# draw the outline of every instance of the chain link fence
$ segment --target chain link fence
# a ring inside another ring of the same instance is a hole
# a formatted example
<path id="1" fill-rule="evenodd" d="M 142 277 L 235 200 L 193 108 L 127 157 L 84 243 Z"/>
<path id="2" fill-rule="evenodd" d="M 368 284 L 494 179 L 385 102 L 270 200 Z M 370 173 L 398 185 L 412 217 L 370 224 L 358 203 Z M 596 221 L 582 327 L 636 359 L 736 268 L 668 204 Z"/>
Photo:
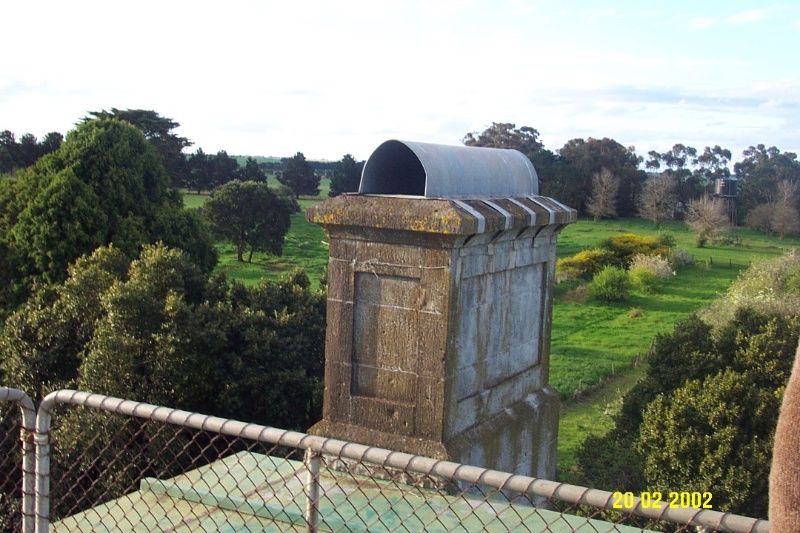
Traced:
<path id="1" fill-rule="evenodd" d="M 33 438 L 35 426 L 35 411 L 32 401 L 22 391 L 8 388 L 0 388 L 0 533 L 7 533 L 21 531 L 33 531 L 34 521 L 34 449 Z"/>
<path id="2" fill-rule="evenodd" d="M 533 531 L 572 532 L 694 531 L 703 526 L 707 531 L 768 532 L 768 522 L 696 508 L 670 508 L 667 501 L 658 503 L 597 490 L 474 467 L 283 430 L 76 391 L 63 390 L 48 395 L 39 407 L 34 433 L 36 448 L 35 505 L 36 531 L 398 531 Z M 22 522 L 22 447 L 19 438 L 20 417 L 7 414 L 9 405 L 0 404 L 3 424 L 2 493 L 3 531 L 29 531 Z"/>

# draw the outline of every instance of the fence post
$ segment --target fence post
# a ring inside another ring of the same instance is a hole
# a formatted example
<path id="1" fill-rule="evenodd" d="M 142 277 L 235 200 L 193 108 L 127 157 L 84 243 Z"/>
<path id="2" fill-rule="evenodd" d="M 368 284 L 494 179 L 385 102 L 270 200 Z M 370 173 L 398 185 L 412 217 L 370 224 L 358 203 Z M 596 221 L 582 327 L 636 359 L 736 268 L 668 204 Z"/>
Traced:
<path id="1" fill-rule="evenodd" d="M 56 391 L 46 396 L 40 404 L 37 412 L 34 435 L 36 471 L 35 484 L 35 514 L 36 518 L 35 525 L 35 533 L 49 533 L 50 493 L 50 472 L 51 462 L 50 432 L 52 417 L 52 410 L 54 406 Z"/>
<path id="2" fill-rule="evenodd" d="M 22 465 L 23 473 L 22 516 L 22 531 L 25 533 L 34 533 L 35 529 L 35 470 L 36 466 L 35 457 L 34 433 L 35 429 L 35 416 L 32 403 L 31 401 L 29 412 L 27 405 L 24 409 L 20 403 L 20 406 L 23 410 L 23 419 L 30 417 L 30 421 L 23 423 L 20 433 L 20 439 L 22 443 L 23 464 Z M 27 396 L 25 398 L 30 402 Z"/>
<path id="3" fill-rule="evenodd" d="M 19 390 L 0 386 L 0 401 L 14 401 L 20 409 L 22 417 L 20 437 L 22 445 L 22 533 L 34 533 L 35 505 L 35 465 L 34 446 L 32 438 L 35 427 L 35 409 L 32 401 L 25 393 Z"/>
<path id="4" fill-rule="evenodd" d="M 310 533 L 316 533 L 318 529 L 319 501 L 319 480 L 321 461 L 321 454 L 309 448 L 306 452 L 304 459 L 306 464 L 307 474 L 305 489 L 307 499 L 306 508 L 306 515 L 307 531 Z"/>

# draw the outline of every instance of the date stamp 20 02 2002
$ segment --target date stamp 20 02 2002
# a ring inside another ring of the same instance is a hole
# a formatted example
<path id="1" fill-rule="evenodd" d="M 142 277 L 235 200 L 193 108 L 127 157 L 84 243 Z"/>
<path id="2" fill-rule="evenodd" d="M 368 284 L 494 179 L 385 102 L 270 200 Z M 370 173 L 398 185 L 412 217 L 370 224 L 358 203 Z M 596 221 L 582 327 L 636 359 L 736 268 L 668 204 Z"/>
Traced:
<path id="1" fill-rule="evenodd" d="M 712 492 L 668 492 L 668 496 L 667 500 L 662 500 L 663 493 L 654 491 L 655 492 L 643 492 L 639 494 L 638 501 L 633 492 L 614 492 L 612 495 L 612 504 L 614 509 L 633 509 L 637 507 L 658 509 L 669 508 L 688 508 L 711 509 Z"/>

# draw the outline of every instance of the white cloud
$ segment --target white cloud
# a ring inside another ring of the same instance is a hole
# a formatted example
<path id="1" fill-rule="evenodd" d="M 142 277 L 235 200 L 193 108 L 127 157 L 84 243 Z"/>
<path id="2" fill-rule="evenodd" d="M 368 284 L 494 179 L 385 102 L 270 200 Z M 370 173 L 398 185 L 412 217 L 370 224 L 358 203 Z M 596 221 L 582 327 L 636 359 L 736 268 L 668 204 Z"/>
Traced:
<path id="1" fill-rule="evenodd" d="M 727 20 L 730 23 L 739 25 L 752 23 L 757 21 L 765 19 L 769 11 L 768 9 L 752 9 L 739 12 L 729 17 Z"/>
<path id="2" fill-rule="evenodd" d="M 694 30 L 699 30 L 707 28 L 715 24 L 718 21 L 714 18 L 710 17 L 691 17 L 688 22 L 690 28 Z"/>

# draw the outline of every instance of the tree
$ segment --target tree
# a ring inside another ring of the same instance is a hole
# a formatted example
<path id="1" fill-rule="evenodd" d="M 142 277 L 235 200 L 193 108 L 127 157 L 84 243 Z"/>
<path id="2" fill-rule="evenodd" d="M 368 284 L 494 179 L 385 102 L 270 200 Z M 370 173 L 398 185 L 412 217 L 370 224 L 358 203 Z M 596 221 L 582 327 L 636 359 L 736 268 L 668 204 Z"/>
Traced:
<path id="1" fill-rule="evenodd" d="M 241 181 L 267 182 L 267 177 L 264 171 L 260 167 L 255 158 L 251 157 L 247 157 L 244 168 L 240 172 Z"/>
<path id="2" fill-rule="evenodd" d="M 17 143 L 15 134 L 9 130 L 0 131 L 0 174 L 10 173 L 14 169 L 18 168 L 18 160 L 19 160 Z"/>
<path id="3" fill-rule="evenodd" d="M 620 179 L 617 199 L 618 215 L 623 217 L 634 216 L 637 198 L 646 174 L 638 168 L 641 159 L 636 155 L 634 147 L 625 147 L 612 139 L 607 138 L 599 139 L 589 138 L 588 140 L 580 139 L 571 139 L 560 149 L 559 153 L 566 163 L 570 177 L 567 193 L 570 197 L 568 205 L 576 208 L 580 214 L 587 214 L 587 202 L 592 193 L 592 176 L 605 168 Z"/>
<path id="4" fill-rule="evenodd" d="M 41 155 L 45 155 L 53 152 L 59 149 L 64 140 L 64 138 L 62 134 L 58 132 L 51 132 L 46 134 L 40 143 Z"/>
<path id="5" fill-rule="evenodd" d="M 93 189 L 77 177 L 71 169 L 66 169 L 49 178 L 48 183 L 19 214 L 17 222 L 11 231 L 11 238 L 26 260 L 26 264 L 21 266 L 28 275 L 40 274 L 44 281 L 52 283 L 63 279 L 67 265 L 76 258 L 106 243 L 109 218 L 99 205 L 101 201 Z"/>
<path id="6" fill-rule="evenodd" d="M 290 226 L 291 207 L 275 195 L 266 184 L 253 182 L 242 182 L 235 180 L 220 187 L 205 204 L 203 213 L 211 225 L 213 232 L 220 238 L 233 243 L 237 250 L 237 261 L 244 262 L 243 255 L 249 246 L 248 262 L 251 262 L 254 251 L 262 251 L 281 256 L 284 237 Z"/>
<path id="7" fill-rule="evenodd" d="M 12 132 L 6 130 L 0 133 L 0 174 L 7 173 L 32 165 L 40 157 L 59 149 L 64 137 L 59 133 L 55 132 L 48 133 L 42 141 L 38 142 L 35 136 L 29 133 L 23 134 L 18 141 Z"/>
<path id="8" fill-rule="evenodd" d="M 27 392 L 36 402 L 54 389 L 70 387 L 260 423 L 304 430 L 319 418 L 324 357 L 325 294 L 311 291 L 307 276 L 297 271 L 278 281 L 247 287 L 237 283 L 230 287 L 223 276 L 207 279 L 184 252 L 158 244 L 145 246 L 133 262 L 114 247 L 103 247 L 71 264 L 69 277 L 63 283 L 40 286 L 28 302 L 11 315 L 0 330 L 0 347 L 5 355 L 0 362 L 4 383 Z"/>
<path id="9" fill-rule="evenodd" d="M 648 152 L 649 159 L 645 163 L 646 170 L 654 172 L 657 171 L 661 168 L 662 158 L 660 153 L 654 150 Z"/>
<path id="10" fill-rule="evenodd" d="M 539 178 L 539 191 L 541 195 L 551 197 L 567 205 L 573 205 L 573 199 L 571 195 L 571 174 L 567 162 L 558 154 L 543 148 L 529 156 L 532 162 Z"/>
<path id="11" fill-rule="evenodd" d="M 97 321 L 105 314 L 100 298 L 114 283 L 126 279 L 130 261 L 119 250 L 112 247 L 103 247 L 79 259 L 69 269 L 69 276 L 63 284 L 41 286 L 29 300 L 6 320 L 4 327 L 0 329 L 0 349 L 4 355 L 0 363 L 4 384 L 23 390 L 37 403 L 52 390 L 74 386 L 85 349 L 93 337 Z"/>
<path id="12" fill-rule="evenodd" d="M 304 430 L 320 418 L 324 361 L 325 294 L 311 289 L 307 276 L 297 270 L 278 281 L 247 288 L 238 282 L 230 286 L 222 275 L 208 280 L 184 252 L 158 244 L 145 246 L 133 262 L 113 246 L 101 248 L 71 265 L 66 282 L 39 287 L 28 303 L 15 312 L 0 329 L 1 365 L 4 383 L 28 392 L 36 402 L 53 389 L 69 387 L 268 425 Z M 63 482 L 54 488 L 55 500 L 66 504 L 53 513 L 55 517 L 79 500 L 71 489 L 83 482 L 93 502 L 99 497 L 115 497 L 129 491 L 141 476 L 172 476 L 186 466 L 178 455 L 193 445 L 201 449 L 208 441 L 192 440 L 180 432 L 172 433 L 142 421 L 109 417 L 98 411 L 74 409 L 65 414 L 53 433 L 59 444 L 54 450 L 53 463 Z M 108 449 L 97 435 L 113 434 L 134 445 L 121 451 Z M 177 461 L 163 461 L 166 452 Z M 99 471 L 114 474 L 97 478 Z"/>
<path id="13" fill-rule="evenodd" d="M 179 123 L 169 118 L 161 116 L 153 110 L 133 109 L 120 110 L 112 107 L 110 111 L 105 110 L 89 112 L 89 117 L 84 118 L 84 122 L 96 119 L 115 119 L 125 121 L 139 129 L 148 141 L 162 157 L 162 162 L 173 186 L 180 186 L 184 180 L 183 173 L 183 165 L 185 161 L 183 149 L 191 146 L 192 142 L 186 138 L 177 135 L 172 131 L 180 127 Z"/>
<path id="14" fill-rule="evenodd" d="M 699 183 L 707 189 L 718 179 L 725 179 L 729 177 L 731 173 L 728 165 L 732 157 L 730 150 L 722 148 L 717 144 L 713 148 L 706 146 L 701 154 L 696 157 L 695 162 L 698 167 L 693 174 L 698 177 Z"/>
<path id="15" fill-rule="evenodd" d="M 19 160 L 18 161 L 18 166 L 22 168 L 30 166 L 37 161 L 41 154 L 40 146 L 36 137 L 30 133 L 26 133 L 21 136 L 17 147 Z"/>
<path id="16" fill-rule="evenodd" d="M 102 311 L 81 362 L 77 386 L 82 389 L 125 398 L 133 398 L 161 405 L 205 406 L 213 390 L 216 362 L 201 351 L 193 351 L 191 347 L 198 348 L 202 337 L 196 324 L 191 324 L 192 312 L 204 300 L 205 277 L 183 252 L 160 245 L 146 246 L 137 259 L 131 263 L 126 279 L 116 281 L 99 297 Z"/>
<path id="17" fill-rule="evenodd" d="M 184 214 L 180 196 L 169 188 L 168 178 L 158 155 L 136 128 L 119 120 L 92 120 L 81 123 L 68 137 L 58 150 L 41 158 L 32 166 L 19 172 L 17 177 L 0 182 L 0 240 L 7 252 L 5 262 L 14 288 L 4 293 L 0 307 L 9 310 L 20 304 L 35 281 L 54 283 L 65 280 L 68 265 L 76 259 L 100 246 L 112 243 L 129 257 L 134 257 L 143 243 L 162 241 L 181 247 L 208 273 L 216 262 L 213 244 L 207 231 Z M 180 234 L 162 233 L 164 229 L 172 231 L 180 219 L 183 230 Z"/>
<path id="18" fill-rule="evenodd" d="M 351 154 L 346 154 L 341 160 L 337 162 L 331 182 L 329 196 L 333 197 L 346 192 L 357 192 L 359 188 L 362 169 L 363 169 L 363 163 L 358 163 Z"/>
<path id="19" fill-rule="evenodd" d="M 286 160 L 284 170 L 277 175 L 278 181 L 291 189 L 297 198 L 301 195 L 314 196 L 319 195 L 319 188 L 320 178 L 315 174 L 313 169 L 301 152 L 297 152 L 293 157 Z"/>
<path id="20" fill-rule="evenodd" d="M 697 151 L 695 148 L 679 143 L 673 146 L 671 150 L 660 154 L 660 162 L 667 167 L 666 171 L 675 179 L 677 192 L 679 201 L 686 205 L 691 200 L 696 198 L 702 193 L 697 177 L 693 175 L 692 170 L 689 168 L 696 163 Z"/>
<path id="21" fill-rule="evenodd" d="M 676 324 L 674 332 L 657 336 L 644 378 L 624 396 L 622 409 L 615 419 L 615 427 L 603 437 L 588 439 L 578 454 L 579 464 L 587 479 L 608 482 L 623 491 L 671 491 L 676 484 L 688 491 L 713 492 L 714 507 L 749 516 L 766 517 L 766 488 L 774 432 L 779 410 L 782 389 L 788 379 L 797 342 L 798 319 L 743 309 L 715 335 L 711 327 L 695 316 Z"/>
<path id="22" fill-rule="evenodd" d="M 603 168 L 592 176 L 592 194 L 586 205 L 587 212 L 592 215 L 596 222 L 604 218 L 615 218 L 617 214 L 616 206 L 620 182 L 619 178 L 613 174 L 607 169 Z"/>
<path id="23" fill-rule="evenodd" d="M 517 150 L 529 157 L 538 151 L 542 148 L 542 144 L 539 140 L 539 132 L 532 127 L 524 126 L 517 129 L 514 123 L 499 123 L 493 122 L 491 126 L 486 129 L 480 134 L 476 132 L 467 134 L 462 141 L 466 146 L 474 146 Z"/>
<path id="24" fill-rule="evenodd" d="M 713 198 L 704 194 L 701 198 L 690 201 L 687 206 L 686 219 L 687 225 L 697 234 L 696 241 L 698 247 L 703 247 L 709 238 L 715 238 L 728 229 L 729 225 L 729 220 L 723 202 L 717 198 Z"/>
<path id="25" fill-rule="evenodd" d="M 793 182 L 789 180 L 783 180 L 778 183 L 777 189 L 777 200 L 775 204 L 771 224 L 772 230 L 776 232 L 782 240 L 787 233 L 794 234 L 800 232 L 800 212 L 796 206 L 800 195 L 800 182 Z"/>
<path id="26" fill-rule="evenodd" d="M 558 154 L 544 148 L 539 139 L 539 132 L 534 128 L 527 126 L 517 128 L 515 124 L 509 123 L 494 123 L 481 133 L 475 132 L 467 134 L 462 141 L 465 145 L 470 146 L 510 149 L 515 149 L 526 155 L 532 162 L 539 178 L 540 194 L 551 197 L 567 205 L 574 206 L 578 205 L 583 192 L 576 192 L 576 183 L 565 159 Z"/>
<path id="27" fill-rule="evenodd" d="M 774 147 L 767 148 L 762 144 L 743 150 L 743 159 L 734 165 L 734 172 L 739 181 L 739 194 L 737 200 L 740 216 L 745 219 L 750 210 L 761 204 L 774 203 L 778 200 L 778 184 L 783 181 L 788 181 L 792 183 L 800 183 L 800 163 L 797 159 L 797 155 L 791 152 L 782 153 L 778 148 Z M 800 208 L 797 201 L 793 207 Z"/>
<path id="28" fill-rule="evenodd" d="M 649 489 L 668 493 L 676 485 L 686 491 L 713 492 L 715 509 L 766 518 L 767 502 L 767 486 L 772 444 L 772 439 L 764 436 L 774 432 L 774 424 L 764 424 L 764 412 L 778 412 L 781 404 L 776 396 L 753 388 L 748 375 L 727 371 L 701 381 L 691 381 L 673 393 L 668 399 L 659 396 L 646 408 L 637 449 L 645 458 L 645 473 Z"/>
<path id="29" fill-rule="evenodd" d="M 643 218 L 647 218 L 653 221 L 655 228 L 659 228 L 661 220 L 670 219 L 674 211 L 677 198 L 675 194 L 675 183 L 673 178 L 667 173 L 659 173 L 647 177 L 637 203 L 639 216 Z"/>
<path id="30" fill-rule="evenodd" d="M 196 151 L 187 161 L 187 180 L 186 185 L 192 189 L 197 191 L 198 195 L 202 190 L 210 190 L 214 188 L 214 179 L 213 156 L 209 157 L 199 146 Z"/>
<path id="31" fill-rule="evenodd" d="M 215 187 L 240 178 L 240 168 L 238 162 L 229 156 L 225 150 L 220 150 L 212 160 L 213 176 L 212 181 Z"/>

